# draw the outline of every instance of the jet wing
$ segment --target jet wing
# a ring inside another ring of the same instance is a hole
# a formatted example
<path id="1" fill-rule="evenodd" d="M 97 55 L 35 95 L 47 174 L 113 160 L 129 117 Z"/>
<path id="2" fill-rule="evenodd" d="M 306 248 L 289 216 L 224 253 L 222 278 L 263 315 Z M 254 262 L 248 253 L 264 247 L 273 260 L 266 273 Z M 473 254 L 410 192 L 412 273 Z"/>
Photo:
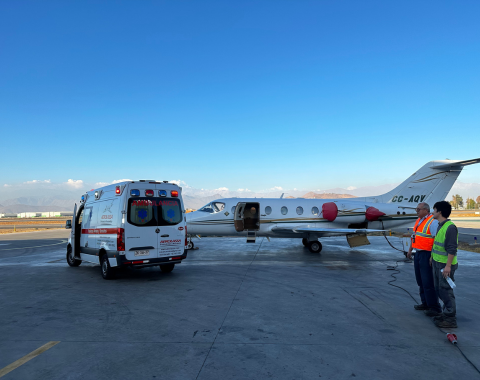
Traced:
<path id="1" fill-rule="evenodd" d="M 275 227 L 270 231 L 277 233 L 310 233 L 321 236 L 345 235 L 358 233 L 359 234 L 364 234 L 376 232 L 386 232 L 385 230 L 367 229 L 359 229 L 337 228 L 326 228 L 306 227 L 301 226 L 297 227 Z"/>

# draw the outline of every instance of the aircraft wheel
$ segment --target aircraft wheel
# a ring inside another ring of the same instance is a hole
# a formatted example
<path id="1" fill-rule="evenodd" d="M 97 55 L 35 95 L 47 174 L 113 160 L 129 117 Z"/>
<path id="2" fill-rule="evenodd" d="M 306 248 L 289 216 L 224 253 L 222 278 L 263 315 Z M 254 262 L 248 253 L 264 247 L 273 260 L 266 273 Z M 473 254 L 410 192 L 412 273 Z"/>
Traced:
<path id="1" fill-rule="evenodd" d="M 308 246 L 308 242 L 307 238 L 303 238 L 302 240 L 302 244 L 306 247 Z"/>
<path id="2" fill-rule="evenodd" d="M 194 248 L 194 243 L 192 241 L 188 241 L 187 246 L 187 250 L 190 250 Z"/>
<path id="3" fill-rule="evenodd" d="M 308 248 L 311 253 L 320 253 L 322 249 L 322 244 L 318 241 L 312 241 L 308 243 Z"/>

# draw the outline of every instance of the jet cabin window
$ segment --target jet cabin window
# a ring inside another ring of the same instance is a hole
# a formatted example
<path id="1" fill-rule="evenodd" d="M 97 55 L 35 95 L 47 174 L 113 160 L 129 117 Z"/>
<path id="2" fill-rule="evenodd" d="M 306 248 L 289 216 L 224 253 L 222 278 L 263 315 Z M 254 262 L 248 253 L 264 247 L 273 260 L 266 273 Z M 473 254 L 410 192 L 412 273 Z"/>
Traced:
<path id="1" fill-rule="evenodd" d="M 225 203 L 221 202 L 213 202 L 204 206 L 200 209 L 197 211 L 201 211 L 211 213 L 216 213 L 221 211 L 224 210 L 225 206 Z M 234 212 L 234 208 L 233 211 L 231 212 Z"/>
<path id="2" fill-rule="evenodd" d="M 213 207 L 215 212 L 219 212 L 223 210 L 225 207 L 225 203 L 219 202 L 212 202 Z"/>
<path id="3" fill-rule="evenodd" d="M 214 211 L 211 203 L 210 203 L 197 210 L 199 211 L 211 213 L 215 212 Z"/>
<path id="4" fill-rule="evenodd" d="M 141 227 L 156 226 L 161 226 L 176 225 L 182 221 L 182 213 L 180 203 L 178 199 L 162 198 L 130 198 L 128 204 L 128 214 L 127 219 L 130 224 Z"/>

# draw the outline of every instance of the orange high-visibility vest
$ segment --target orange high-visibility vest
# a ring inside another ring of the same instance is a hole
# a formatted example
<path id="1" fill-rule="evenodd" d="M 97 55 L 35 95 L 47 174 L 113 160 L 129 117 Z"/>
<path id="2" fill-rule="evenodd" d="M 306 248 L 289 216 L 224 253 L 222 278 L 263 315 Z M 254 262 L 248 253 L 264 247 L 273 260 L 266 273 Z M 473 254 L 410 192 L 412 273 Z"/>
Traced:
<path id="1" fill-rule="evenodd" d="M 418 218 L 416 222 L 414 227 L 415 239 L 412 239 L 412 247 L 418 250 L 432 251 L 433 246 L 434 242 L 434 238 L 431 234 L 430 227 L 434 219 L 432 214 L 424 219 L 421 224 L 419 224 L 420 218 Z"/>

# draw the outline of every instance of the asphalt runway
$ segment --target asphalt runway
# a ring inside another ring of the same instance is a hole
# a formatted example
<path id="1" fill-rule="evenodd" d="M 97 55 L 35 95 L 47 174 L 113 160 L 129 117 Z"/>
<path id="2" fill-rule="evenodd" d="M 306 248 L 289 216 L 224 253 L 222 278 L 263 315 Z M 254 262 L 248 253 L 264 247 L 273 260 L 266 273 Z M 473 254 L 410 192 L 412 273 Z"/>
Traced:
<path id="1" fill-rule="evenodd" d="M 1 225 L 0 223 L 0 229 L 13 229 L 14 227 L 17 229 L 26 229 L 47 228 L 52 228 L 56 229 L 65 227 L 65 224 L 24 224 L 26 225 L 21 224 Z"/>
<path id="2" fill-rule="evenodd" d="M 386 267 L 398 264 L 397 285 L 409 290 L 418 301 L 412 263 L 405 263 L 403 254 L 390 248 L 383 237 L 370 237 L 371 246 L 349 249 L 344 237 L 322 239 L 324 248 L 321 254 L 312 254 L 296 239 L 259 239 L 252 245 L 239 238 L 207 238 L 194 240 L 197 250 L 190 251 L 186 260 L 169 274 L 161 273 L 159 269 L 123 270 L 114 281 L 102 280 L 99 265 L 84 263 L 79 267 L 70 269 L 65 260 L 65 243 L 69 230 L 0 235 L 0 372 L 13 363 L 15 368 L 1 379 L 268 379 L 480 379 L 480 375 L 422 312 L 413 310 L 414 300 L 404 290 L 387 285 L 395 272 Z M 459 269 L 456 274 L 456 294 L 459 327 L 455 331 L 462 351 L 480 368 L 480 302 L 478 294 L 479 284 L 480 254 L 459 250 Z M 33 352 L 31 360 L 16 361 Z M 400 247 L 400 239 L 390 238 L 394 245 Z"/>

